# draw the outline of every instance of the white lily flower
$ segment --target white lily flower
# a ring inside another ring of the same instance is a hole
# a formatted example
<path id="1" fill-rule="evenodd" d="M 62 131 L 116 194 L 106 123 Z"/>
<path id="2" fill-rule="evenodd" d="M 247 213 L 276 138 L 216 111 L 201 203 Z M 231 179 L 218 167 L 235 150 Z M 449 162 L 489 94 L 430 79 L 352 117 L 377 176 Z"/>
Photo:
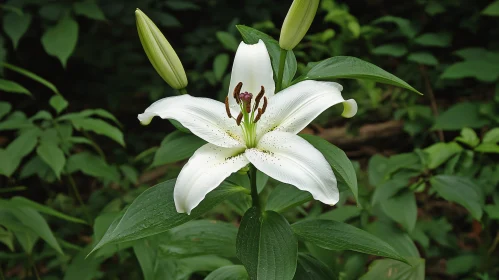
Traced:
<path id="1" fill-rule="evenodd" d="M 303 81 L 289 87 L 276 94 L 270 58 L 264 43 L 260 40 L 257 44 L 249 45 L 242 42 L 237 49 L 232 71 L 229 93 L 224 103 L 206 98 L 199 98 L 186 95 L 164 98 L 154 103 L 137 117 L 144 124 L 148 124 L 154 116 L 177 120 L 194 134 L 208 142 L 196 151 L 181 171 L 176 181 L 174 192 L 175 205 L 178 212 L 189 214 L 204 198 L 207 194 L 221 184 L 227 177 L 250 163 L 267 175 L 279 181 L 296 186 L 298 189 L 310 192 L 315 199 L 330 205 L 336 204 L 340 198 L 335 176 L 330 166 L 322 154 L 307 141 L 296 135 L 324 110 L 338 103 L 344 103 L 343 117 L 352 117 L 357 112 L 357 104 L 353 99 L 344 100 L 341 94 L 342 86 L 335 82 Z"/>

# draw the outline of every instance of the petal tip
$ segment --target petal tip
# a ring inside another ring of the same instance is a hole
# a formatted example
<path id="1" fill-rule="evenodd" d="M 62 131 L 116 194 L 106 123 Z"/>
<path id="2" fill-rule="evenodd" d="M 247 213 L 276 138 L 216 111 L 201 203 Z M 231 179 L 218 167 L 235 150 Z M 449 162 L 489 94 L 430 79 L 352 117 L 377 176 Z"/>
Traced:
<path id="1" fill-rule="evenodd" d="M 342 116 L 346 118 L 350 118 L 354 116 L 357 112 L 358 108 L 358 106 L 355 100 L 354 99 L 350 99 L 343 102 L 344 108 L 342 115 Z"/>

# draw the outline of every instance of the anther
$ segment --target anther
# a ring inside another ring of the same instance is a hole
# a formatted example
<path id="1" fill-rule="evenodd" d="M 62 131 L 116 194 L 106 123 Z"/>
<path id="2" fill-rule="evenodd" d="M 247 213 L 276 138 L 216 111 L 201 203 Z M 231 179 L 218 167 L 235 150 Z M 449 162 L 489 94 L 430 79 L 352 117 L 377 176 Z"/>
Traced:
<path id="1" fill-rule="evenodd" d="M 225 106 L 226 112 L 229 118 L 233 118 L 232 117 L 230 110 L 229 103 L 228 95 L 225 100 Z"/>
<path id="2" fill-rule="evenodd" d="M 265 90 L 263 86 L 261 86 L 261 89 L 255 100 L 255 107 L 256 109 L 259 105 L 260 101 L 263 97 L 265 92 Z"/>
<path id="3" fill-rule="evenodd" d="M 245 102 L 245 107 L 246 111 L 248 114 L 251 113 L 251 99 L 249 102 Z"/>
<path id="4" fill-rule="evenodd" d="M 254 124 L 255 122 L 256 124 L 261 117 L 263 113 L 261 108 L 258 108 L 258 113 L 255 118 L 254 120 Z"/>
<path id="5" fill-rule="evenodd" d="M 236 120 L 236 124 L 239 126 L 241 123 L 243 116 L 242 112 L 240 112 Z"/>
<path id="6" fill-rule="evenodd" d="M 268 102 L 266 97 L 264 97 L 264 102 L 262 108 L 262 114 L 264 114 L 266 110 Z"/>
<path id="7" fill-rule="evenodd" d="M 239 82 L 234 89 L 233 94 L 234 99 L 236 100 L 237 104 L 240 104 L 241 100 L 240 99 L 240 93 L 243 83 L 241 82 Z"/>

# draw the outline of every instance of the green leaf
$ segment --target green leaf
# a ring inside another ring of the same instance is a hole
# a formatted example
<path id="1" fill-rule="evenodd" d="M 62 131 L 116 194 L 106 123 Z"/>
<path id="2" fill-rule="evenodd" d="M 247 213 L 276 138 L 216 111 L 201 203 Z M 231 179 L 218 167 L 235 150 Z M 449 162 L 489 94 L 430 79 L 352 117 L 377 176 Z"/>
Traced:
<path id="1" fill-rule="evenodd" d="M 499 205 L 495 204 L 497 205 L 486 205 L 484 208 L 485 211 L 490 218 L 493 219 L 499 220 Z"/>
<path id="2" fill-rule="evenodd" d="M 386 55 L 396 57 L 400 57 L 404 56 L 407 52 L 408 51 L 406 47 L 404 45 L 400 44 L 386 44 L 377 47 L 372 50 L 372 53 L 378 55 Z"/>
<path id="3" fill-rule="evenodd" d="M 453 156 L 463 150 L 463 149 L 460 145 L 454 142 L 445 143 L 439 142 L 423 150 L 425 152 L 428 154 L 428 168 L 433 169 L 437 168 L 443 164 Z"/>
<path id="4" fill-rule="evenodd" d="M 103 109 L 88 109 L 75 113 L 70 113 L 63 115 L 58 118 L 58 121 L 69 120 L 80 118 L 86 118 L 92 116 L 99 116 L 99 117 L 111 120 L 117 124 L 119 126 L 121 126 L 121 124 L 117 118 L 114 115 L 107 111 Z"/>
<path id="5" fill-rule="evenodd" d="M 32 95 L 30 91 L 25 88 L 21 85 L 15 82 L 3 79 L 0 79 L 0 90 L 3 91 L 12 93 L 16 93 L 25 94 L 30 96 Z"/>
<path id="6" fill-rule="evenodd" d="M 481 144 L 475 148 L 475 151 L 485 153 L 499 153 L 499 145 L 495 144 L 487 143 L 483 143 L 485 144 Z"/>
<path id="7" fill-rule="evenodd" d="M 238 47 L 239 43 L 233 35 L 227 32 L 222 31 L 218 31 L 217 33 L 216 31 L 216 36 L 225 48 L 231 51 L 236 51 Z"/>
<path id="8" fill-rule="evenodd" d="M 486 143 L 495 144 L 499 143 L 499 126 L 498 128 L 494 128 L 487 132 L 485 134 L 483 138 L 482 143 Z"/>
<path id="9" fill-rule="evenodd" d="M 406 257 L 420 257 L 418 249 L 414 243 L 409 235 L 403 231 L 396 225 L 390 221 L 386 220 L 385 222 L 378 220 L 378 221 L 371 223 L 366 226 L 366 231 L 374 235 L 379 238 L 385 242 L 389 243 L 401 256 Z"/>
<path id="10" fill-rule="evenodd" d="M 92 177 L 96 177 L 109 180 L 113 182 L 119 182 L 120 176 L 118 172 L 115 167 L 108 165 L 105 160 L 97 156 L 87 152 L 82 152 L 77 154 L 72 155 L 68 158 L 67 165 L 67 172 L 70 174 L 77 171 L 80 171 L 87 175 Z"/>
<path id="11" fill-rule="evenodd" d="M 83 220 L 78 218 L 72 217 L 41 204 L 35 202 L 24 197 L 16 196 L 11 199 L 12 202 L 19 206 L 24 206 L 29 207 L 39 212 L 49 215 L 71 222 L 85 224 L 87 223 Z"/>
<path id="12" fill-rule="evenodd" d="M 482 215 L 483 199 L 483 195 L 481 189 L 470 180 L 471 179 L 461 177 L 444 175 L 438 175 L 430 179 L 432 186 L 437 192 L 441 196 L 446 200 L 455 202 L 465 207 L 475 219 L 480 220 Z"/>
<path id="13" fill-rule="evenodd" d="M 1 227 L 0 228 L 0 243 L 2 243 L 12 252 L 14 252 L 14 236 L 12 232 Z"/>
<path id="14" fill-rule="evenodd" d="M 319 219 L 334 220 L 340 222 L 345 222 L 350 219 L 360 216 L 362 209 L 356 206 L 350 205 L 344 205 L 327 212 L 326 212 L 322 214 L 318 217 Z"/>
<path id="15" fill-rule="evenodd" d="M 410 54 L 408 54 L 410 55 L 406 58 L 410 61 L 421 64 L 426 65 L 435 66 L 439 64 L 438 60 L 437 59 L 433 54 L 426 52 L 415 52 Z"/>
<path id="16" fill-rule="evenodd" d="M 249 277 L 243 265 L 231 265 L 230 266 L 226 266 L 219 268 L 216 270 L 210 273 L 205 279 L 206 280 L 249 280 Z"/>
<path id="17" fill-rule="evenodd" d="M 434 126 L 433 125 L 432 130 L 460 130 L 464 127 L 475 128 L 481 128 L 489 122 L 481 116 L 479 111 L 481 106 L 477 103 L 463 102 L 454 105 L 441 114 L 436 118 Z"/>
<path id="18" fill-rule="evenodd" d="M 492 82 L 496 81 L 499 77 L 499 64 L 497 60 L 475 59 L 473 60 L 468 60 L 461 62 L 455 63 L 446 68 L 444 72 L 441 74 L 440 78 L 445 79 L 450 79 L 475 78 L 484 82 Z"/>
<path id="19" fill-rule="evenodd" d="M 193 155 L 195 151 L 206 143 L 205 141 L 196 136 L 192 134 L 184 133 L 180 131 L 175 131 L 164 138 L 159 148 L 156 152 L 151 167 L 154 167 L 166 164 L 175 162 L 186 159 Z"/>
<path id="20" fill-rule="evenodd" d="M 87 130 L 107 137 L 113 140 L 118 143 L 124 147 L 125 145 L 123 134 L 119 129 L 102 120 L 98 119 L 90 118 L 75 118 L 70 120 L 74 127 L 78 130 Z"/>
<path id="21" fill-rule="evenodd" d="M 43 142 L 38 146 L 36 151 L 38 155 L 43 161 L 49 165 L 56 175 L 57 178 L 60 179 L 60 175 L 65 164 L 66 160 L 65 156 L 63 152 L 57 145 L 52 142 Z"/>
<path id="22" fill-rule="evenodd" d="M 134 201 L 128 208 L 122 218 L 109 228 L 105 235 L 94 248 L 92 252 L 107 244 L 118 243 L 139 239 L 166 231 L 196 218 L 205 213 L 224 200 L 234 194 L 247 191 L 242 187 L 223 184 L 208 194 L 206 198 L 189 215 L 177 212 L 175 206 L 173 196 L 173 191 L 176 180 L 169 180 L 150 188 L 137 197 Z"/>
<path id="23" fill-rule="evenodd" d="M 304 80 L 331 80 L 343 78 L 352 79 L 364 79 L 396 86 L 421 94 L 421 93 L 405 82 L 397 77 L 370 63 L 354 57 L 342 56 L 337 56 L 322 61 L 318 63 L 305 74 L 293 82 L 294 83 Z"/>
<path id="24" fill-rule="evenodd" d="M 304 134 L 299 135 L 306 140 L 322 153 L 330 165 L 339 182 L 344 182 L 349 188 L 352 192 L 356 200 L 358 201 L 358 190 L 357 179 L 356 175 L 355 170 L 351 162 L 343 151 L 337 147 L 325 140 L 317 136 Z"/>
<path id="25" fill-rule="evenodd" d="M 57 94 L 60 94 L 57 88 L 51 83 L 37 75 L 25 69 L 6 63 L 4 63 L 0 61 L 0 65 L 1 65 L 6 68 L 16 72 L 29 78 L 45 86 Z"/>
<path id="26" fill-rule="evenodd" d="M 65 68 L 67 61 L 73 52 L 76 46 L 78 38 L 78 23 L 69 17 L 65 17 L 59 21 L 56 25 L 46 30 L 41 39 L 42 44 L 46 52 L 50 55 L 57 57 Z"/>
<path id="27" fill-rule="evenodd" d="M 455 139 L 455 140 L 460 142 L 466 144 L 471 147 L 476 147 L 480 142 L 480 140 L 474 130 L 466 127 L 461 130 L 461 135 Z"/>
<path id="28" fill-rule="evenodd" d="M 323 263 L 312 256 L 307 254 L 300 253 L 298 256 L 298 263 L 295 275 L 293 280 L 335 280 L 338 278 L 333 271 L 327 266 Z"/>
<path id="29" fill-rule="evenodd" d="M 446 47 L 450 46 L 452 39 L 451 35 L 448 33 L 426 33 L 419 36 L 415 39 L 415 43 L 416 43 L 423 46 L 442 47 Z"/>
<path id="30" fill-rule="evenodd" d="M 420 258 L 408 258 L 410 265 L 395 261 L 383 259 L 384 260 L 375 260 L 369 267 L 369 271 L 359 279 L 362 280 L 378 280 L 382 279 L 391 280 L 425 280 L 425 260 Z"/>
<path id="31" fill-rule="evenodd" d="M 50 98 L 49 103 L 56 111 L 57 113 L 58 114 L 65 109 L 68 105 L 68 103 L 62 96 L 58 95 L 55 95 Z"/>
<path id="32" fill-rule="evenodd" d="M 0 200 L 0 225 L 1 225 L 14 233 L 14 235 L 26 253 L 31 254 L 32 250 L 39 237 L 32 229 L 26 226 L 16 217 L 11 213 L 14 209 L 14 207 L 9 207 L 8 201 L 4 201 Z"/>
<path id="33" fill-rule="evenodd" d="M 213 69 L 215 77 L 218 81 L 220 81 L 225 73 L 229 64 L 229 56 L 226 54 L 220 54 L 216 56 L 213 65 Z"/>
<path id="34" fill-rule="evenodd" d="M 85 16 L 91 19 L 100 20 L 105 20 L 105 16 L 104 14 L 97 4 L 92 0 L 88 0 L 81 2 L 77 2 L 73 4 L 73 8 L 76 14 Z"/>
<path id="35" fill-rule="evenodd" d="M 391 16 L 384 16 L 374 21 L 373 24 L 386 23 L 395 23 L 398 27 L 401 33 L 407 37 L 410 38 L 414 38 L 415 36 L 418 32 L 417 28 L 415 28 L 409 20 L 403 18 Z"/>
<path id="36" fill-rule="evenodd" d="M 375 189 L 372 198 L 372 205 L 374 205 L 378 203 L 382 204 L 383 203 L 388 199 L 395 195 L 396 193 L 405 188 L 406 188 L 408 183 L 406 179 L 392 179 L 385 182 L 379 184 Z"/>
<path id="37" fill-rule="evenodd" d="M 471 271 L 476 267 L 480 265 L 481 263 L 480 257 L 473 255 L 461 255 L 447 260 L 446 265 L 446 272 L 451 275 L 465 274 Z"/>
<path id="38" fill-rule="evenodd" d="M 12 107 L 10 103 L 4 102 L 0 102 L 0 119 L 1 119 L 11 111 Z"/>
<path id="39" fill-rule="evenodd" d="M 487 6 L 481 13 L 484 15 L 493 16 L 499 16 L 499 0 L 497 0 Z"/>
<path id="40" fill-rule="evenodd" d="M 385 257 L 407 262 L 404 258 L 399 255 L 392 247 L 383 241 L 367 232 L 347 224 L 330 220 L 307 220 L 296 223 L 291 226 L 298 238 L 304 241 L 310 242 L 320 247 L 330 250 L 350 250 L 362 253 Z"/>
<path id="41" fill-rule="evenodd" d="M 272 191 L 268 198 L 266 206 L 266 210 L 278 212 L 283 212 L 289 209 L 303 204 L 313 199 L 312 195 L 308 192 L 302 191 L 295 187 L 287 184 L 281 183 Z"/>
<path id="42" fill-rule="evenodd" d="M 417 206 L 415 196 L 412 191 L 407 191 L 402 194 L 392 197 L 384 201 L 380 205 L 384 212 L 391 218 L 395 221 L 401 224 L 408 232 L 412 232 L 416 224 L 417 216 Z"/>
<path id="43" fill-rule="evenodd" d="M 273 211 L 266 211 L 262 213 L 257 207 L 252 207 L 243 215 L 237 237 L 236 250 L 237 256 L 242 263 L 246 268 L 251 279 L 264 279 L 280 280 L 292 279 L 296 269 L 297 263 L 298 243 L 286 219 L 279 214 Z"/>
<path id="44" fill-rule="evenodd" d="M 38 142 L 39 130 L 33 129 L 24 132 L 9 144 L 5 150 L 0 149 L 0 155 L 2 159 L 0 162 L 0 174 L 10 177 L 15 171 L 21 162 L 21 160 L 33 150 Z"/>
<path id="45" fill-rule="evenodd" d="M 3 27 L 5 32 L 11 39 L 13 43 L 14 49 L 16 49 L 19 41 L 24 34 L 25 34 L 29 27 L 32 18 L 30 14 L 26 13 L 19 14 L 11 12 L 4 16 L 3 21 Z"/>

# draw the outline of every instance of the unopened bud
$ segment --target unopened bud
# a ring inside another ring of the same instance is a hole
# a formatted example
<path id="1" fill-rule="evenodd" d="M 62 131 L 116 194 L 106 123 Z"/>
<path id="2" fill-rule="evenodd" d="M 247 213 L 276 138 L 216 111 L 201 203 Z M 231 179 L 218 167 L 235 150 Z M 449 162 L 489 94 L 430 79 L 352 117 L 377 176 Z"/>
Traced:
<path id="1" fill-rule="evenodd" d="M 280 35 L 279 44 L 281 48 L 287 50 L 291 50 L 300 42 L 307 32 L 315 16 L 319 4 L 319 0 L 294 0 L 287 14 L 282 26 Z"/>
<path id="2" fill-rule="evenodd" d="M 141 10 L 136 9 L 136 22 L 140 40 L 148 58 L 159 75 L 174 89 L 182 89 L 186 87 L 188 83 L 184 69 L 180 60 L 173 48 L 158 28 Z"/>

